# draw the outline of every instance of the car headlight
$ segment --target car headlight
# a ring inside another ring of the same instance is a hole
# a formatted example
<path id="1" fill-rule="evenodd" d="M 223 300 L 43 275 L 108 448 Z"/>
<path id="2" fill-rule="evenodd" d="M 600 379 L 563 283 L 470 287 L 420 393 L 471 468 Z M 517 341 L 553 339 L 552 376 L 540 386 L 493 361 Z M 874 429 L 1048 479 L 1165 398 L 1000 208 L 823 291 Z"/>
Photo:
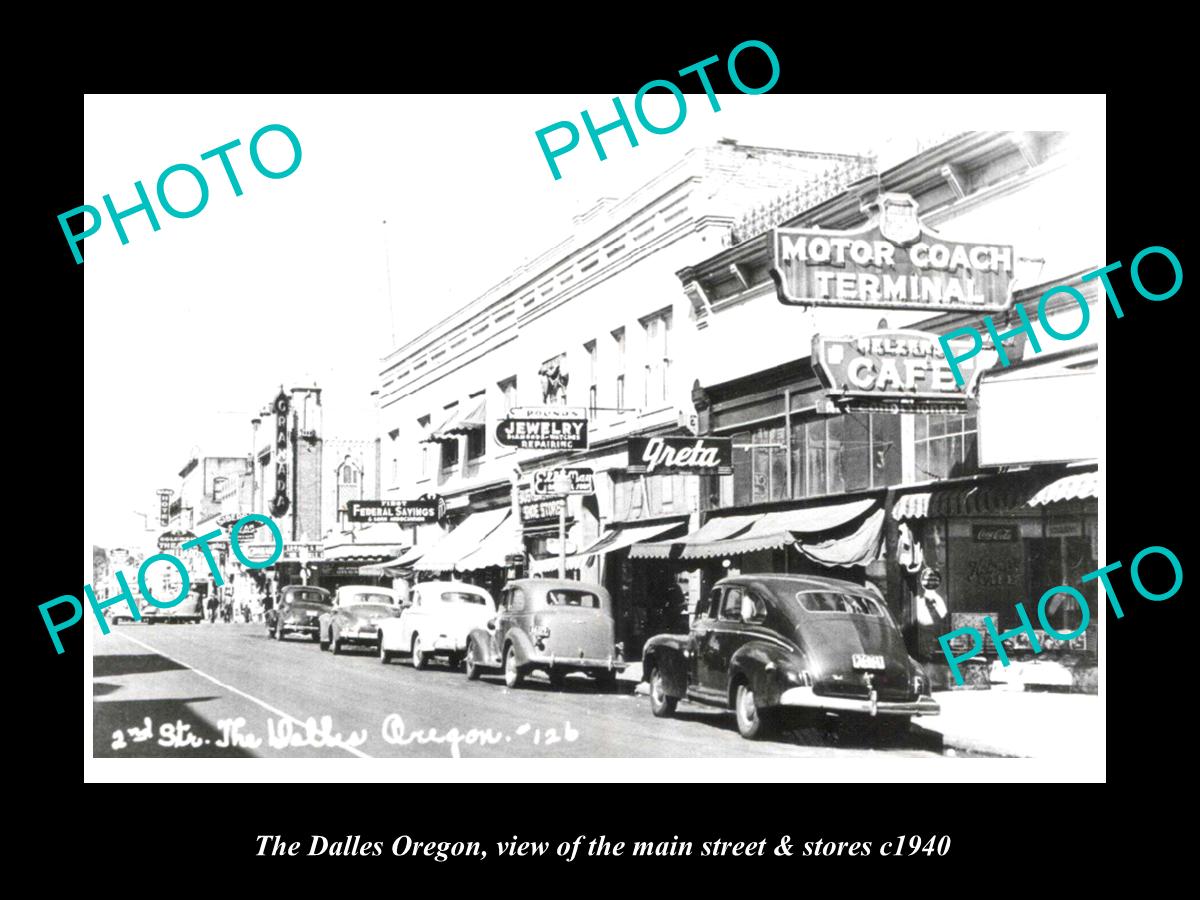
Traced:
<path id="1" fill-rule="evenodd" d="M 786 668 L 782 670 L 786 682 L 800 686 L 812 686 L 813 682 L 811 674 L 806 670 L 802 670 Z"/>

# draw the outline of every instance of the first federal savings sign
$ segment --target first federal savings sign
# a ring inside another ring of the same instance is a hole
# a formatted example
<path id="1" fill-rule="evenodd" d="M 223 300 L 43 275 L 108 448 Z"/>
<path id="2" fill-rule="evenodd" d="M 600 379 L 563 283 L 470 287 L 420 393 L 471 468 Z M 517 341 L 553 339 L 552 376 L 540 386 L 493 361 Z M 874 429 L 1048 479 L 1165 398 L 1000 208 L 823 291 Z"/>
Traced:
<path id="1" fill-rule="evenodd" d="M 1011 305 L 1014 255 L 1012 245 L 947 240 L 918 220 L 916 200 L 906 194 L 881 194 L 878 211 L 863 229 L 846 231 L 800 228 L 778 228 L 773 231 L 774 261 L 771 275 L 777 286 L 778 299 L 786 305 L 985 312 L 1003 311 Z"/>
<path id="2" fill-rule="evenodd" d="M 588 418 L 586 409 L 557 406 L 515 407 L 496 426 L 496 440 L 502 446 L 536 450 L 575 450 L 588 448 Z"/>

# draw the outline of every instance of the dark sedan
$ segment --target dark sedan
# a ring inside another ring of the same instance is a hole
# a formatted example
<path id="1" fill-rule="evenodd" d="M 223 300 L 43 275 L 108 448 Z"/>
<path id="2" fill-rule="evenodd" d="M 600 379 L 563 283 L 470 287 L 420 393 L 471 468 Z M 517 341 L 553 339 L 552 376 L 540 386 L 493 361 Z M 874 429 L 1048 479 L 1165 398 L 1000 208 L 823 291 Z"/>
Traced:
<path id="1" fill-rule="evenodd" d="M 653 637 L 643 649 L 643 679 L 649 683 L 651 708 L 655 716 L 670 716 L 682 698 L 735 709 L 739 732 L 746 738 L 765 736 L 785 711 L 846 716 L 871 720 L 879 732 L 892 733 L 906 731 L 912 716 L 939 714 L 939 706 L 930 696 L 930 681 L 920 664 L 908 656 L 900 632 L 884 605 L 868 588 L 838 579 L 813 576 L 766 574 L 731 577 L 720 581 L 700 607 L 688 635 L 663 634 Z"/>
<path id="2" fill-rule="evenodd" d="M 304 634 L 314 641 L 318 639 L 320 615 L 331 608 L 331 594 L 325 588 L 297 585 L 290 585 L 282 588 L 276 606 L 265 614 L 265 619 L 269 635 L 280 641 L 289 634 Z"/>

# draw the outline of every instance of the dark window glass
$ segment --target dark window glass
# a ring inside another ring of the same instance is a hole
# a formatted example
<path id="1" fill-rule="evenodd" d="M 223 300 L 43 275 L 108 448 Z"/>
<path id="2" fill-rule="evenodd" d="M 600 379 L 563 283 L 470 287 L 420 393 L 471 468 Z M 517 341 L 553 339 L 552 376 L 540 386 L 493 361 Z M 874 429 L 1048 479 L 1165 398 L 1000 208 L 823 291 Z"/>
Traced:
<path id="1" fill-rule="evenodd" d="M 826 463 L 828 470 L 826 478 L 828 486 L 827 493 L 843 493 L 846 489 L 845 473 L 846 455 L 846 416 L 839 416 L 830 419 L 827 423 L 828 446 L 829 448 Z"/>
<path id="2" fill-rule="evenodd" d="M 724 620 L 740 620 L 740 607 L 743 594 L 743 589 L 739 587 L 731 587 L 726 590 L 723 602 L 721 608 L 720 618 Z"/>
<path id="3" fill-rule="evenodd" d="M 844 466 L 843 479 L 846 490 L 857 490 L 870 487 L 871 468 L 870 463 L 870 424 L 869 415 L 851 414 L 841 417 L 844 432 L 842 457 Z"/>
<path id="4" fill-rule="evenodd" d="M 877 602 L 871 598 L 835 592 L 798 592 L 796 596 L 804 609 L 811 612 L 833 612 L 882 617 L 883 613 Z"/>
<path id="5" fill-rule="evenodd" d="M 901 437 L 901 416 L 894 414 L 871 414 L 872 444 L 872 487 L 899 484 L 902 480 Z"/>
<path id="6" fill-rule="evenodd" d="M 806 428 L 804 424 L 794 420 L 791 428 L 792 450 L 792 458 L 793 496 L 798 498 L 807 496 L 809 492 L 807 485 L 807 473 L 805 465 L 806 453 Z"/>
<path id="7" fill-rule="evenodd" d="M 462 603 L 480 605 L 487 605 L 484 597 L 475 594 L 464 592 L 442 592 L 440 601 L 448 603 Z"/>
<path id="8" fill-rule="evenodd" d="M 751 443 L 751 432 L 740 432 L 732 436 L 733 456 L 734 503 L 738 505 L 751 502 L 753 477 L 753 452 L 743 448 Z"/>
<path id="9" fill-rule="evenodd" d="M 598 596 L 590 592 L 574 590 L 552 590 L 547 592 L 546 597 L 547 605 L 553 606 L 576 607 L 599 609 L 601 604 Z"/>

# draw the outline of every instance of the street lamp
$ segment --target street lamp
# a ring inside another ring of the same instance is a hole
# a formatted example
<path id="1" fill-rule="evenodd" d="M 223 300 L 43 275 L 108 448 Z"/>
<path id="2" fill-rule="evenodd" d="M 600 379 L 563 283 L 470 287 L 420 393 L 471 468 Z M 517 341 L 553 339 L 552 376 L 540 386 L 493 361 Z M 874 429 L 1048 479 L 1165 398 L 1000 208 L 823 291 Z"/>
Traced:
<path id="1" fill-rule="evenodd" d="M 555 472 L 553 483 L 553 489 L 560 499 L 559 530 L 559 579 L 566 579 L 566 516 L 567 498 L 572 486 L 570 477 L 562 468 Z"/>

